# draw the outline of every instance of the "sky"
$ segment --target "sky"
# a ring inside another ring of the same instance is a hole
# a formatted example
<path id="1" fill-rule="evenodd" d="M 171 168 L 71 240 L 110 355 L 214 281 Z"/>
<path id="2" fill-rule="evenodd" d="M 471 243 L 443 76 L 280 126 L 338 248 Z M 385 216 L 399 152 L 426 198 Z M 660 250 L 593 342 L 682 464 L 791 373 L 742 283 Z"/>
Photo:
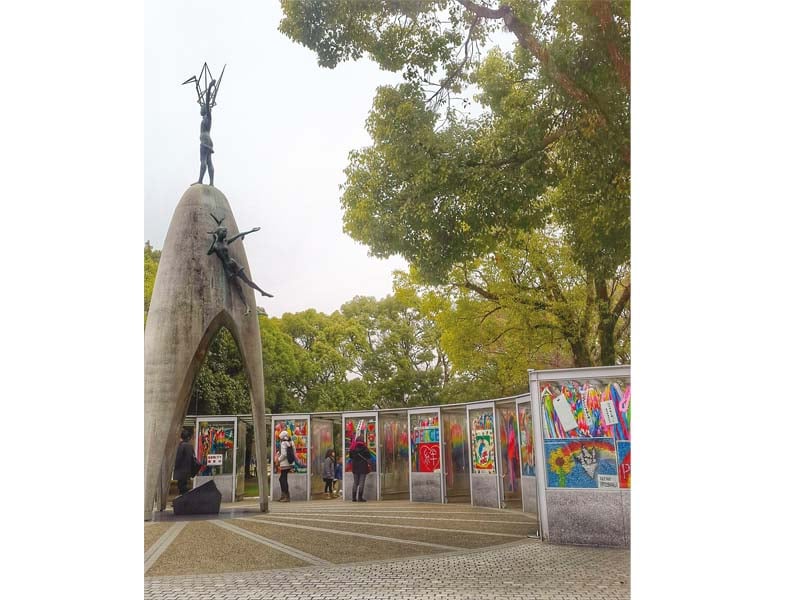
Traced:
<path id="1" fill-rule="evenodd" d="M 199 177 L 199 109 L 193 84 L 181 85 L 207 62 L 214 76 L 227 64 L 213 113 L 211 136 L 214 143 L 215 186 L 228 198 L 240 230 L 261 226 L 261 231 L 246 238 L 245 246 L 253 280 L 276 297 L 256 301 L 272 316 L 313 308 L 329 314 L 357 295 L 381 298 L 392 292 L 392 271 L 408 266 L 402 258 L 377 259 L 342 231 L 342 210 L 339 202 L 349 151 L 372 144 L 364 126 L 377 86 L 400 83 L 401 75 L 380 70 L 370 59 L 346 63 L 333 70 L 318 67 L 315 54 L 277 31 L 282 13 L 278 1 L 214 2 L 203 0 L 165 2 L 145 0 L 144 21 L 144 240 L 161 249 L 174 209 L 186 188 Z"/>

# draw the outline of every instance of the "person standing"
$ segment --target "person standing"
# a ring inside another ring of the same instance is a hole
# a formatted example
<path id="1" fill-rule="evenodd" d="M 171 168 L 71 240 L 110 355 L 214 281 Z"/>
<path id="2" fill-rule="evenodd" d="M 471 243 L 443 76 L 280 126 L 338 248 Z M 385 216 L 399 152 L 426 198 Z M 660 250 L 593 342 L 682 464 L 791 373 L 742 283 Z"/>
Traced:
<path id="1" fill-rule="evenodd" d="M 364 441 L 363 435 L 359 435 L 349 453 L 351 461 L 353 477 L 352 502 L 366 502 L 363 496 L 367 475 L 370 471 L 371 454 Z"/>
<path id="2" fill-rule="evenodd" d="M 184 429 L 181 433 L 181 441 L 176 451 L 173 476 L 177 481 L 180 496 L 189 491 L 189 480 L 194 474 L 194 467 L 197 461 L 194 448 L 189 440 L 192 434 L 188 429 Z"/>
<path id="3" fill-rule="evenodd" d="M 335 454 L 333 449 L 329 449 L 326 453 L 323 466 L 323 471 L 322 476 L 325 483 L 324 494 L 325 499 L 329 499 L 333 498 L 333 482 L 335 478 Z"/>
<path id="4" fill-rule="evenodd" d="M 284 430 L 279 433 L 280 445 L 280 450 L 276 458 L 276 462 L 278 462 L 280 471 L 279 482 L 281 490 L 281 496 L 278 502 L 289 502 L 290 500 L 288 481 L 288 473 L 292 470 L 294 461 L 294 445 L 288 431 Z"/>
<path id="5" fill-rule="evenodd" d="M 339 494 L 343 496 L 342 483 L 342 460 L 341 456 L 335 458 L 335 466 L 334 473 L 335 479 L 333 488 L 334 490 L 334 496 L 338 498 Z"/>

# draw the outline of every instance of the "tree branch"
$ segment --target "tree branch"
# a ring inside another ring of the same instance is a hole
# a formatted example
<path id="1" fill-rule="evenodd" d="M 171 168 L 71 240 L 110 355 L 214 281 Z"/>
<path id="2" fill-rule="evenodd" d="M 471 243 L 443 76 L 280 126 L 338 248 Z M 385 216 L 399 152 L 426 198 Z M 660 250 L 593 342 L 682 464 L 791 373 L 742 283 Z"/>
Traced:
<path id="1" fill-rule="evenodd" d="M 441 95 L 443 95 L 445 90 L 449 90 L 449 87 L 455 79 L 462 71 L 470 56 L 469 45 L 475 28 L 480 19 L 480 15 L 476 15 L 470 27 L 463 47 L 464 53 L 464 58 L 453 73 L 449 76 L 439 85 L 439 89 L 426 100 L 426 102 L 430 102 L 435 98 L 439 97 L 435 104 L 438 105 L 441 101 Z"/>
<path id="2" fill-rule="evenodd" d="M 493 339 L 490 341 L 482 345 L 490 345 L 496 342 L 497 341 L 507 333 L 511 332 L 512 331 L 521 331 L 521 328 L 517 327 L 512 327 L 508 328 L 503 331 Z"/>
<path id="3" fill-rule="evenodd" d="M 480 321 L 481 326 L 482 325 L 486 319 L 494 313 L 502 309 L 504 307 L 500 306 L 498 306 L 493 309 L 488 312 L 488 313 L 484 314 Z"/>
<path id="4" fill-rule="evenodd" d="M 531 151 L 527 152 L 523 155 L 517 154 L 506 158 L 488 162 L 474 161 L 465 161 L 464 165 L 468 167 L 473 167 L 484 166 L 492 168 L 497 168 L 514 165 L 520 166 L 529 160 L 533 159 L 538 153 L 543 151 L 566 134 L 567 128 L 564 126 L 555 130 L 543 138 L 542 143 Z"/>
<path id="5" fill-rule="evenodd" d="M 611 11 L 611 4 L 609 0 L 592 0 L 591 5 L 591 10 L 599 22 L 602 33 L 605 39 L 608 52 L 620 82 L 630 95 L 630 65 L 620 51 L 613 39 L 615 37 L 608 32 L 616 33 Z"/>
<path id="6" fill-rule="evenodd" d="M 631 291 L 631 286 L 629 285 L 624 287 L 624 289 L 619 299 L 616 303 L 614 307 L 611 311 L 611 314 L 614 318 L 615 323 L 619 318 L 623 311 L 626 307 L 630 299 Z"/>
<path id="7" fill-rule="evenodd" d="M 508 5 L 501 5 L 497 10 L 476 4 L 470 0 L 456 0 L 469 11 L 481 17 L 492 19 L 502 19 L 507 27 L 516 37 L 519 43 L 536 57 L 544 68 L 550 71 L 551 75 L 562 89 L 571 97 L 584 105 L 590 106 L 599 111 L 604 127 L 609 122 L 604 113 L 591 98 L 588 93 L 581 88 L 569 77 L 558 69 L 551 61 L 550 54 L 538 39 L 531 35 L 530 28 L 516 16 Z"/>

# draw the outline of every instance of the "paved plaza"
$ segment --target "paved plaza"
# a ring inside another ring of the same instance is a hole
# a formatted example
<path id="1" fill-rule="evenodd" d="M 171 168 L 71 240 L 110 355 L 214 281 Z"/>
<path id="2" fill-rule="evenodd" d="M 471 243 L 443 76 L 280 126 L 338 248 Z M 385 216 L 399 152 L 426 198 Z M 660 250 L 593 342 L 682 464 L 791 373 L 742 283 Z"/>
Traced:
<path id="1" fill-rule="evenodd" d="M 248 600 L 275 598 L 290 599 L 482 599 L 495 598 L 524 599 L 629 599 L 629 550 L 553 545 L 531 537 L 539 532 L 536 519 L 519 511 L 475 508 L 467 504 L 432 505 L 400 501 L 348 504 L 337 500 L 321 501 L 270 504 L 270 514 L 260 513 L 253 501 L 224 505 L 219 518 L 174 517 L 170 510 L 156 514 L 156 520 L 144 525 L 145 600 L 169 600 L 185 598 Z"/>

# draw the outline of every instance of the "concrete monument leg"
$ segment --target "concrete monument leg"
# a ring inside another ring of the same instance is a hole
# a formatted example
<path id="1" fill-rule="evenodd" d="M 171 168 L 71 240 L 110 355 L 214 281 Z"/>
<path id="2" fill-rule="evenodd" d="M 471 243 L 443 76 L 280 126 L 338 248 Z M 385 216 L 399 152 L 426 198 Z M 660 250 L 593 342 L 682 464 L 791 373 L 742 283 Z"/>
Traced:
<path id="1" fill-rule="evenodd" d="M 266 426 L 260 333 L 253 289 L 241 285 L 247 306 L 243 305 L 238 293 L 232 290 L 220 260 L 215 256 L 207 254 L 210 238 L 208 232 L 216 227 L 211 214 L 223 219 L 232 237 L 239 232 L 227 199 L 219 190 L 211 186 L 195 185 L 187 189 L 176 208 L 163 247 L 145 331 L 145 430 L 144 434 L 145 470 L 144 517 L 151 520 L 157 492 L 171 467 L 176 440 L 187 411 L 192 385 L 210 344 L 221 327 L 228 328 L 239 346 L 250 386 L 256 440 L 261 511 L 267 511 L 266 478 Z M 230 256 L 250 274 L 243 243 L 230 245 Z M 158 508 L 165 508 L 166 500 L 162 487 Z"/>

